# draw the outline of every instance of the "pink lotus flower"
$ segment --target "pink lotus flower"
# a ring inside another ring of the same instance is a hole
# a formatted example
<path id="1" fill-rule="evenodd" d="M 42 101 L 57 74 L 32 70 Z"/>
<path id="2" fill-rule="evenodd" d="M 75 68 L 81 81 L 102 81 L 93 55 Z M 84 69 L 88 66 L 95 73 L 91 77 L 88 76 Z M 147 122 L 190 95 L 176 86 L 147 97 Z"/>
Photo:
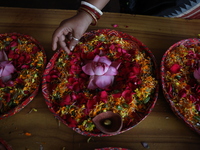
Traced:
<path id="1" fill-rule="evenodd" d="M 94 59 L 90 62 L 83 66 L 82 69 L 86 74 L 90 75 L 90 80 L 88 86 L 89 89 L 94 89 L 98 88 L 105 89 L 109 87 L 113 83 L 114 79 L 114 75 L 117 75 L 118 71 L 116 70 L 119 68 L 120 64 L 120 62 L 111 62 L 106 56 L 102 56 L 96 55 Z"/>
<path id="2" fill-rule="evenodd" d="M 10 63 L 12 62 L 10 60 L 9 62 L 6 54 L 2 49 L 0 52 L 0 80 L 3 80 L 1 81 L 6 82 L 11 79 L 12 75 L 11 75 L 15 70 L 14 66 Z"/>

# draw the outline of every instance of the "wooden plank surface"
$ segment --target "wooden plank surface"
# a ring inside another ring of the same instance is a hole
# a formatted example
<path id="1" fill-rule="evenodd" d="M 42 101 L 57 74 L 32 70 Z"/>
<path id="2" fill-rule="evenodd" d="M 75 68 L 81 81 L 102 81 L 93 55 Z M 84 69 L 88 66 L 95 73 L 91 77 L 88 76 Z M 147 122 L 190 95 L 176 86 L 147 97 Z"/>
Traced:
<path id="1" fill-rule="evenodd" d="M 49 111 L 40 90 L 39 94 L 34 98 L 32 102 L 21 111 L 15 115 L 2 120 L 0 120 L 0 137 L 7 141 L 12 146 L 14 150 L 41 150 L 42 148 L 45 150 L 93 150 L 94 148 L 107 147 L 119 147 L 128 148 L 132 150 L 141 150 L 145 149 L 140 142 L 145 142 L 149 144 L 151 150 L 190 150 L 200 150 L 200 135 L 194 132 L 172 113 L 170 107 L 164 98 L 161 90 L 160 89 L 159 97 L 154 109 L 146 119 L 132 129 L 120 135 L 109 137 L 102 137 L 88 138 L 90 137 L 80 135 L 64 125 L 54 118 L 53 114 Z M 96 27 L 89 27 L 88 31 L 99 29 L 113 29 L 127 33 L 137 38 L 145 44 L 154 54 L 159 65 L 163 54 L 171 45 L 180 40 L 187 38 L 197 37 L 200 32 L 200 20 L 191 20 L 155 17 L 125 14 L 113 13 L 104 13 L 104 14 Z M 41 9 L 32 9 L 12 8 L 0 7 L 0 12 L 1 16 L 0 21 L 0 33 L 17 32 L 30 35 L 38 40 L 44 48 L 49 60 L 54 53 L 51 49 L 51 38 L 52 34 L 55 29 L 63 19 L 68 18 L 74 15 L 77 11 L 69 10 Z M 32 136 L 25 136 L 22 132 L 30 132 Z M 36 108 L 37 112 L 28 113 L 32 108 Z M 113 24 L 118 24 L 117 28 L 112 27 Z"/>

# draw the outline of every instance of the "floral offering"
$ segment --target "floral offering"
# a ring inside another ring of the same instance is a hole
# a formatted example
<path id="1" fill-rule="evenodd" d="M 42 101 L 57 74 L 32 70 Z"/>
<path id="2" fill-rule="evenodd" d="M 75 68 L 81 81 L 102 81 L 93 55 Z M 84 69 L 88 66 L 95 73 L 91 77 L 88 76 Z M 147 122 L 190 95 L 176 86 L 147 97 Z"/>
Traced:
<path id="1" fill-rule="evenodd" d="M 43 79 L 43 93 L 47 101 L 46 101 L 51 111 L 61 120 L 76 131 L 82 134 L 86 134 L 92 136 L 98 136 L 103 133 L 96 128 L 93 118 L 99 114 L 109 111 L 119 114 L 121 116 L 123 123 L 122 132 L 132 127 L 142 120 L 151 110 L 154 105 L 157 98 L 157 91 L 158 89 L 156 75 L 156 68 L 153 56 L 143 44 L 133 37 L 123 33 L 106 29 L 86 33 L 75 48 L 73 52 L 68 55 L 62 50 L 56 53 L 46 68 Z"/>
<path id="2" fill-rule="evenodd" d="M 174 112 L 180 117 L 189 125 L 199 133 L 200 133 L 200 76 L 200 39 L 187 39 L 179 42 L 175 44 L 171 47 L 169 49 L 165 54 L 162 60 L 161 69 L 162 80 L 163 90 L 165 95 L 167 99 L 170 103 Z"/>
<path id="3" fill-rule="evenodd" d="M 0 119 L 4 118 L 17 112 L 22 108 L 29 102 L 32 100 L 38 89 L 39 84 L 40 84 L 43 72 L 45 65 L 46 57 L 44 53 L 43 49 L 36 40 L 29 36 L 16 33 L 11 33 L 7 34 L 1 34 L 0 37 Z"/>

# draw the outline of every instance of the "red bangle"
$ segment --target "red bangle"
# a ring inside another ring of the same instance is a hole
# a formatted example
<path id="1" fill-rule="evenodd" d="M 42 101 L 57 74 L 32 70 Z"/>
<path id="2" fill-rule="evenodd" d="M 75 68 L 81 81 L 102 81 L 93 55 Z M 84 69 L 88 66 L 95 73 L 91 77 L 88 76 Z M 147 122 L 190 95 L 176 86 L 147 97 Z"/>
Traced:
<path id="1" fill-rule="evenodd" d="M 82 10 L 88 13 L 92 18 L 94 22 L 92 23 L 90 24 L 94 26 L 97 24 L 97 19 L 93 13 L 94 12 L 92 12 L 89 10 L 83 7 L 80 7 L 79 10 L 80 12 Z"/>
<path id="2" fill-rule="evenodd" d="M 96 16 L 97 20 L 99 20 L 101 16 L 95 9 L 93 9 L 90 7 L 86 5 L 82 4 L 81 7 L 88 9 L 90 11 Z"/>

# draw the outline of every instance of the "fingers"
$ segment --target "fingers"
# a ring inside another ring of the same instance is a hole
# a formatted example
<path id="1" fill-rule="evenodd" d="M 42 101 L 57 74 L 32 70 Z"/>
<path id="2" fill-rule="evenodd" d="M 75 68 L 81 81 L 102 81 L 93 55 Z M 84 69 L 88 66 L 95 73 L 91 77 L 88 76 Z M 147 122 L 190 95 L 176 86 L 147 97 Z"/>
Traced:
<path id="1" fill-rule="evenodd" d="M 70 51 L 67 44 L 66 37 L 65 35 L 62 35 L 60 36 L 58 41 L 62 49 L 65 50 L 69 55 Z"/>
<path id="2" fill-rule="evenodd" d="M 57 44 L 59 41 L 59 37 L 63 36 L 62 35 L 62 31 L 60 30 L 59 29 L 59 28 L 56 30 L 55 31 L 53 34 L 52 39 L 52 50 L 54 50 L 54 52 L 57 48 L 58 47 Z"/>
<path id="3" fill-rule="evenodd" d="M 52 49 L 54 52 L 57 48 L 58 37 L 53 35 L 52 42 Z"/>
<path id="4" fill-rule="evenodd" d="M 69 54 L 71 50 L 72 52 L 74 48 L 79 41 L 79 38 L 78 38 L 74 36 L 73 35 L 71 31 L 72 30 L 66 29 L 58 30 L 60 29 L 56 30 L 54 34 L 53 33 L 52 42 L 52 49 L 55 51 L 57 49 L 58 45 L 59 42 L 59 44 L 63 50 L 64 50 Z"/>
<path id="5" fill-rule="evenodd" d="M 66 36 L 70 34 L 70 30 L 66 29 L 64 29 L 60 27 L 60 28 L 57 29 L 54 33 L 52 39 L 52 50 L 53 50 L 55 51 L 58 47 L 58 42 L 59 44 L 63 50 L 65 50 L 69 55 L 70 51 L 67 44 L 66 40 Z"/>

